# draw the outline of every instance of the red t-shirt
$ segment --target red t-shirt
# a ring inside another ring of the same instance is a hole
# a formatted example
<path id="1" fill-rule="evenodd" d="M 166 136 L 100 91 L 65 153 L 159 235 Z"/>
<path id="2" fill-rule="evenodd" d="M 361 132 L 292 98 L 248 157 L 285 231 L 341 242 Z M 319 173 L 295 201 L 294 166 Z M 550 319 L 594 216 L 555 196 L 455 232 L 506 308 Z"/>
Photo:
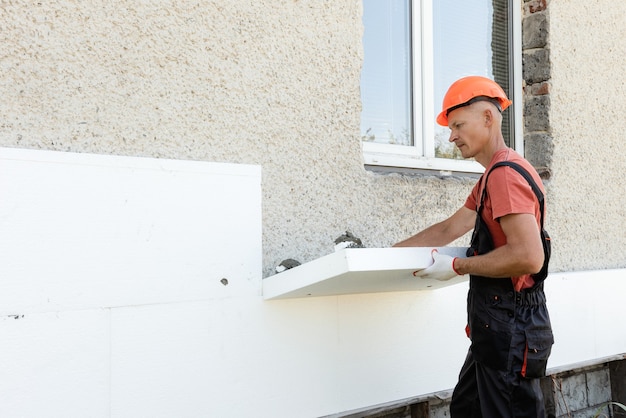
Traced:
<path id="1" fill-rule="evenodd" d="M 506 237 L 499 223 L 499 218 L 511 214 L 529 213 L 535 216 L 539 228 L 540 226 L 540 210 L 538 201 L 530 185 L 518 172 L 509 167 L 499 167 L 492 172 L 489 177 L 483 211 L 483 217 L 492 236 L 493 241 L 496 248 L 506 244 Z M 486 174 L 495 163 L 502 161 L 511 161 L 519 164 L 529 172 L 540 189 L 545 194 L 542 182 L 535 169 L 522 157 L 512 149 L 504 149 L 495 154 L 485 172 Z M 475 185 L 464 206 L 475 211 L 477 210 L 483 187 L 484 177 Z M 513 285 L 516 291 L 531 287 L 535 283 L 530 275 L 512 277 Z"/>

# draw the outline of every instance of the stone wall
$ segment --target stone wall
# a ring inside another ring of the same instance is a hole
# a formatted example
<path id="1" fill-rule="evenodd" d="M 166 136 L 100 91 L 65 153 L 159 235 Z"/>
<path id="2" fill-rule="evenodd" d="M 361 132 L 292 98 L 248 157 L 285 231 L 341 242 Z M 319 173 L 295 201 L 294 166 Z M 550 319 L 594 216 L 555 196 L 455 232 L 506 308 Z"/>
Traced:
<path id="1" fill-rule="evenodd" d="M 611 385 L 611 376 L 609 364 L 602 364 L 596 366 L 563 372 L 545 378 L 542 382 L 547 412 L 549 417 L 585 417 L 596 416 L 599 412 L 610 416 L 608 403 L 612 400 Z"/>
<path id="2" fill-rule="evenodd" d="M 570 370 L 555 373 L 543 378 L 541 382 L 548 418 L 582 418 L 599 416 L 614 417 L 626 417 L 626 412 L 613 402 L 626 403 L 626 359 L 618 360 L 574 368 Z M 450 417 L 449 409 L 451 392 L 446 392 L 432 395 L 426 398 L 409 400 L 392 405 L 384 406 L 369 411 L 353 413 L 341 417 L 346 418 L 445 418 Z"/>
<path id="3" fill-rule="evenodd" d="M 550 102 L 550 84 L 551 70 L 548 43 L 549 26 L 546 0 L 524 0 L 522 31 L 522 73 L 524 85 L 524 130 L 525 156 L 535 167 L 543 179 L 548 180 L 551 176 L 550 164 L 552 159 L 553 147 L 549 116 Z"/>

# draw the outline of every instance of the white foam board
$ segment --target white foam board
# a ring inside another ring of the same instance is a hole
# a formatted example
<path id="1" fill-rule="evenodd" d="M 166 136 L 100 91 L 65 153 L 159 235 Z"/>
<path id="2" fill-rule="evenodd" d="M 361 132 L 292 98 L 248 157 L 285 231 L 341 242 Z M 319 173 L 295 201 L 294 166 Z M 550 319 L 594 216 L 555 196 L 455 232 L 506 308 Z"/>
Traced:
<path id="1" fill-rule="evenodd" d="M 269 277 L 263 280 L 263 298 L 268 299 L 276 299 L 381 292 L 428 290 L 448 286 L 468 280 L 468 276 L 459 276 L 447 281 L 416 278 L 412 272 L 428 267 L 432 262 L 431 252 L 433 247 L 395 247 L 393 248 L 349 248 L 338 251 Z M 458 257 L 465 257 L 466 247 L 438 247 L 439 252 Z"/>

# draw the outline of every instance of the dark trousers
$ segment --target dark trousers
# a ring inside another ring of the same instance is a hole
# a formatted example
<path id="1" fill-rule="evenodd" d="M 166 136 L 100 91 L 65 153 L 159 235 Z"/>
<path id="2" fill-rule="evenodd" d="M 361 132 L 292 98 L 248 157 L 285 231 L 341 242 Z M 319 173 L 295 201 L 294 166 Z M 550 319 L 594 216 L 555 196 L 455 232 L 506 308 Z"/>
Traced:
<path id="1" fill-rule="evenodd" d="M 516 417 L 545 418 L 545 411 L 540 383 L 540 377 L 545 375 L 545 368 L 553 341 L 546 301 L 542 286 L 520 292 L 514 292 L 509 280 L 472 277 L 468 297 L 468 314 L 471 345 L 453 394 L 450 410 L 452 418 L 511 418 Z"/>
<path id="2" fill-rule="evenodd" d="M 470 349 L 460 373 L 458 382 L 454 390 L 450 410 L 451 418 L 501 418 L 514 417 L 545 418 L 545 412 L 542 393 L 539 379 L 523 379 L 519 373 L 495 370 L 476 362 Z"/>

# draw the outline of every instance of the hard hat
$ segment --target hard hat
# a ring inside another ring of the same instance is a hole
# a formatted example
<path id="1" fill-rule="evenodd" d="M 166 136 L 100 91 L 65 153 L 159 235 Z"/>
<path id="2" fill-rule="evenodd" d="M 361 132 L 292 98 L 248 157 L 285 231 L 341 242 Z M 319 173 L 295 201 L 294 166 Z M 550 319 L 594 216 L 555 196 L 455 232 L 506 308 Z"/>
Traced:
<path id="1" fill-rule="evenodd" d="M 513 103 L 508 99 L 502 88 L 495 82 L 488 78 L 480 76 L 469 76 L 460 79 L 453 83 L 449 88 L 443 100 L 442 110 L 436 118 L 437 123 L 442 126 L 448 126 L 448 115 L 451 111 L 464 106 L 470 105 L 476 101 L 493 99 L 493 103 L 498 105 L 500 111 L 503 111 Z"/>

